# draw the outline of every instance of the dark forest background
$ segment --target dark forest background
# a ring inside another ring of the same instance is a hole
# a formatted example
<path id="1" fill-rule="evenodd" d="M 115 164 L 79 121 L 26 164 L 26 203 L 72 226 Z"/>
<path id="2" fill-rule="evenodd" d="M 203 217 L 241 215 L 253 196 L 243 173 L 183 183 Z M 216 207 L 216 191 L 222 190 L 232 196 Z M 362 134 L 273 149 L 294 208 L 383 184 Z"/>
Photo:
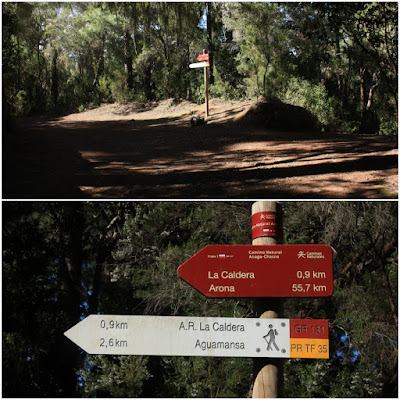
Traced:
<path id="1" fill-rule="evenodd" d="M 397 134 L 398 2 L 392 2 L 314 2 L 310 3 L 160 2 L 28 2 L 2 2 L 3 121 L 35 113 L 83 110 L 103 103 L 132 101 L 149 102 L 169 98 L 201 102 L 204 95 L 203 76 L 187 68 L 205 48 L 210 52 L 210 96 L 225 99 L 263 98 L 269 101 L 280 101 L 305 108 L 317 118 L 322 128 L 349 133 L 358 132 L 366 133 Z"/>
<path id="2" fill-rule="evenodd" d="M 3 247 L 2 289 L 3 297 L 2 388 L 4 397 L 247 397 L 252 385 L 252 360 L 245 358 L 108 356 L 87 355 L 62 334 L 89 314 L 174 315 L 193 316 L 254 317 L 251 299 L 208 299 L 177 277 L 177 267 L 207 244 L 251 244 L 251 202 L 3 202 Z M 398 315 L 397 304 L 398 282 L 398 228 L 397 202 L 339 202 L 283 202 L 284 243 L 301 244 L 327 244 L 333 249 L 334 294 L 327 298 L 292 298 L 284 300 L 284 318 L 329 318 L 330 359 L 288 359 L 284 365 L 284 397 L 398 397 Z"/>

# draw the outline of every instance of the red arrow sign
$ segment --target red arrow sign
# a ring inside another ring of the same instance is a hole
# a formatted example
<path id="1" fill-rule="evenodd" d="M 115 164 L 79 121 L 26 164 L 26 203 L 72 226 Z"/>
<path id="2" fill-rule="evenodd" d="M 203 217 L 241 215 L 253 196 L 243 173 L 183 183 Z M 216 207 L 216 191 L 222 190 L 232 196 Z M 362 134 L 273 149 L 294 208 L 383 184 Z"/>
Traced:
<path id="1" fill-rule="evenodd" d="M 208 61 L 209 59 L 209 54 L 201 54 L 197 56 L 197 60 L 200 61 Z"/>
<path id="2" fill-rule="evenodd" d="M 178 275 L 202 293 L 208 297 L 325 297 L 331 295 L 333 291 L 332 249 L 326 245 L 274 245 L 266 246 L 244 245 L 210 245 L 205 247 L 178 268 Z"/>

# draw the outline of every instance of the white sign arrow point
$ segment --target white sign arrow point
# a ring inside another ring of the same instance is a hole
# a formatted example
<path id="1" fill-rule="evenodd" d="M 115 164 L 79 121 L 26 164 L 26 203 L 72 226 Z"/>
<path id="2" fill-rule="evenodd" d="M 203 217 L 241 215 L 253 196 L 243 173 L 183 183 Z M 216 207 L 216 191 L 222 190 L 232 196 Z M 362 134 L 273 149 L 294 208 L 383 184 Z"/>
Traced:
<path id="1" fill-rule="evenodd" d="M 88 344 L 88 339 L 90 339 L 90 333 L 86 326 L 88 321 L 93 316 L 89 316 L 75 325 L 64 333 L 65 336 L 85 351 L 90 354 L 94 354 L 94 350 L 90 348 L 90 341 Z"/>

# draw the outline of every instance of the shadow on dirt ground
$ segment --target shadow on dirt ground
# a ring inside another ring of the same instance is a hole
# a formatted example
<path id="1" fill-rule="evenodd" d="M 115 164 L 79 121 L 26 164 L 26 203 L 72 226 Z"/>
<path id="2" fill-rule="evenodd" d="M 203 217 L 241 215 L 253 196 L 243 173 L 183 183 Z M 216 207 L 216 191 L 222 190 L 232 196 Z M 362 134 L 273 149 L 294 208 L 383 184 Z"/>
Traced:
<path id="1" fill-rule="evenodd" d="M 394 138 L 368 135 L 356 136 L 310 132 L 284 132 L 252 128 L 234 117 L 241 111 L 240 107 L 215 110 L 207 125 L 190 127 L 190 113 L 174 116 L 162 116 L 139 120 L 129 107 L 114 115 L 111 121 L 78 117 L 20 121 L 12 132 L 3 132 L 3 199 L 56 199 L 111 198 L 155 199 L 178 198 L 187 199 L 210 198 L 214 199 L 277 198 L 345 198 L 397 198 L 397 142 Z"/>

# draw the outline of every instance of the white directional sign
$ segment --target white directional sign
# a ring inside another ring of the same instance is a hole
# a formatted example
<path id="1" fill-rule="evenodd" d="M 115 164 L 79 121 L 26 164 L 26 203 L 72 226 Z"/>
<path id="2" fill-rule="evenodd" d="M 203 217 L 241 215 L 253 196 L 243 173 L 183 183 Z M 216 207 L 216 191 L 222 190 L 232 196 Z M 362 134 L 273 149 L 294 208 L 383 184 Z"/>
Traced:
<path id="1" fill-rule="evenodd" d="M 190 68 L 194 68 L 209 67 L 210 65 L 208 61 L 204 61 L 204 62 L 193 63 L 189 65 Z"/>
<path id="2" fill-rule="evenodd" d="M 289 319 L 255 319 L 233 318 L 140 316 L 106 315 L 91 315 L 64 333 L 71 340 L 87 352 L 91 354 L 150 355 L 244 357 L 289 357 L 290 348 Z"/>
<path id="3" fill-rule="evenodd" d="M 136 355 L 193 356 L 243 357 L 300 358 L 327 358 L 329 353 L 328 330 L 327 320 L 300 320 L 277 319 L 235 318 L 138 316 L 111 315 L 91 315 L 64 333 L 71 340 L 87 352 L 93 354 Z M 292 335 L 301 339 L 291 339 Z M 302 322 L 308 321 L 308 325 Z"/>

